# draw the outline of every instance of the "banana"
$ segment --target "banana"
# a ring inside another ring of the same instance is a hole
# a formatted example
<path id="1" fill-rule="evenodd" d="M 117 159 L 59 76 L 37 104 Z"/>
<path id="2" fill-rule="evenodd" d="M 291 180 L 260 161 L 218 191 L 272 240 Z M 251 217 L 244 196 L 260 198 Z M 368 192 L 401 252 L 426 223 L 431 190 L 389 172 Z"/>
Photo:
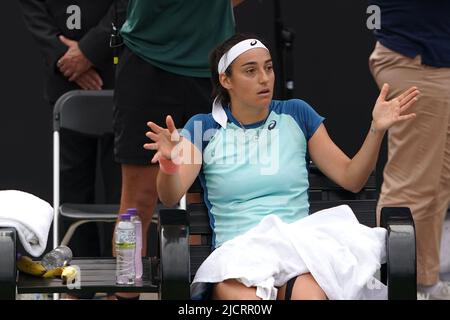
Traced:
<path id="1" fill-rule="evenodd" d="M 17 261 L 17 267 L 20 271 L 31 275 L 38 276 L 42 276 L 46 271 L 46 270 L 40 262 L 34 261 L 29 257 L 27 256 L 21 256 Z"/>
<path id="2" fill-rule="evenodd" d="M 28 274 L 45 278 L 60 277 L 63 281 L 63 283 L 71 283 L 75 281 L 78 271 L 74 266 L 68 266 L 55 268 L 50 270 L 46 270 L 44 266 L 40 262 L 34 261 L 28 256 L 20 256 L 17 261 L 17 267 L 20 271 Z"/>
<path id="3" fill-rule="evenodd" d="M 76 280 L 77 272 L 78 272 L 76 268 L 72 266 L 66 266 L 63 271 L 61 275 L 61 279 L 63 280 L 63 283 L 71 283 Z"/>
<path id="4" fill-rule="evenodd" d="M 45 272 L 42 276 L 44 278 L 60 277 L 62 274 L 65 267 L 59 267 L 57 268 L 51 269 Z"/>

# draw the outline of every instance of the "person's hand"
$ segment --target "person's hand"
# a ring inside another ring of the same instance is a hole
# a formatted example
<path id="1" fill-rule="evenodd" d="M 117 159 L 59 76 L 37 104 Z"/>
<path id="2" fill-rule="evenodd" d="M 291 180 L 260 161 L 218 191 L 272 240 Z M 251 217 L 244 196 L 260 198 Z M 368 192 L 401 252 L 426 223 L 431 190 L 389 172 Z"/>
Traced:
<path id="1" fill-rule="evenodd" d="M 150 143 L 144 144 L 144 148 L 148 150 L 156 150 L 157 152 L 150 162 L 155 163 L 162 157 L 166 159 L 175 160 L 179 155 L 177 146 L 180 140 L 180 137 L 176 128 L 173 120 L 170 115 L 166 117 L 166 121 L 167 129 L 163 128 L 152 122 L 148 122 L 147 125 L 151 130 L 146 133 L 147 137 L 154 141 L 154 143 Z"/>
<path id="2" fill-rule="evenodd" d="M 75 81 L 82 89 L 87 90 L 101 90 L 103 85 L 103 82 L 100 76 L 94 68 L 91 68 L 76 78 Z"/>
<path id="3" fill-rule="evenodd" d="M 57 61 L 57 66 L 62 74 L 67 77 L 69 81 L 74 81 L 82 74 L 92 67 L 92 64 L 82 52 L 79 48 L 78 42 L 73 40 L 68 39 L 61 35 L 59 37 L 60 41 L 68 47 L 68 49 L 64 55 Z"/>
<path id="4" fill-rule="evenodd" d="M 418 95 L 420 94 L 419 90 L 414 86 L 408 89 L 398 96 L 388 101 L 386 99 L 389 89 L 389 85 L 385 83 L 382 88 L 372 113 L 373 124 L 372 125 L 374 130 L 379 131 L 384 131 L 388 129 L 393 125 L 398 122 L 412 119 L 416 117 L 415 113 L 404 114 L 418 99 Z"/>

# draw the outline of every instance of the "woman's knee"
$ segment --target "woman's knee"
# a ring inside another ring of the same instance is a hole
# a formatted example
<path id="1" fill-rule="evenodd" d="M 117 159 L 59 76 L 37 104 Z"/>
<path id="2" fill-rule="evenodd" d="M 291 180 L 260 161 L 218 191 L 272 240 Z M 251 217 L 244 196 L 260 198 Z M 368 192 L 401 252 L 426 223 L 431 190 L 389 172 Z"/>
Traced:
<path id="1" fill-rule="evenodd" d="M 234 279 L 229 279 L 222 282 L 215 284 L 213 289 L 212 298 L 214 300 L 260 300 L 256 295 L 256 288 L 251 287 L 247 287 L 241 283 Z"/>

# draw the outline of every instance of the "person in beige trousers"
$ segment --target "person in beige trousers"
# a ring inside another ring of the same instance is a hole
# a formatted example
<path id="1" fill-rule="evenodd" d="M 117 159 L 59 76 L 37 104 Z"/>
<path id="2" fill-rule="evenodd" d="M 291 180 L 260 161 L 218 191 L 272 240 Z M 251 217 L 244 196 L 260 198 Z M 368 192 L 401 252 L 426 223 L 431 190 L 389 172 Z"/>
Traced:
<path id="1" fill-rule="evenodd" d="M 391 1 L 380 0 L 371 2 L 381 7 L 381 29 L 375 31 L 377 42 L 374 50 L 369 59 L 369 67 L 379 87 L 386 83 L 391 86 L 390 95 L 395 96 L 411 86 L 416 86 L 421 92 L 419 101 L 409 111 L 418 114 L 414 121 L 403 122 L 388 130 L 388 160 L 384 170 L 382 187 L 377 212 L 384 206 L 405 206 L 411 208 L 416 230 L 418 296 L 433 299 L 450 299 L 450 285 L 439 280 L 440 252 L 440 244 L 443 224 L 450 201 L 450 18 L 450 3 L 423 2 L 419 0 L 399 0 Z"/>

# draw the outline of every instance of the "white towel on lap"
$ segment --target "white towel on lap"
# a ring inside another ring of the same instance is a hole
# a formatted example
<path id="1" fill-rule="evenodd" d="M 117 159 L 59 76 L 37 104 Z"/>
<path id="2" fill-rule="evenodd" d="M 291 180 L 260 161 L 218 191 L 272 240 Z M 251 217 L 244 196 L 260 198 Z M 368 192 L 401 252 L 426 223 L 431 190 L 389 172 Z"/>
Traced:
<path id="1" fill-rule="evenodd" d="M 205 287 L 204 283 L 215 283 L 230 279 L 236 279 L 248 287 L 256 287 L 258 296 L 263 299 L 276 299 L 277 289 L 294 276 L 310 272 L 329 299 L 387 299 L 387 288 L 373 276 L 385 260 L 386 229 L 382 228 L 372 228 L 359 224 L 351 209 L 345 205 L 320 211 L 290 224 L 284 223 L 275 215 L 266 216 L 258 225 L 244 234 L 226 242 L 209 256 L 200 267 L 191 286 L 191 296 L 197 296 Z"/>
<path id="2" fill-rule="evenodd" d="M 53 216 L 53 210 L 49 203 L 31 194 L 25 192 L 14 190 L 5 190 L 0 192 L 0 227 L 14 227 L 17 231 L 20 240 L 25 250 L 33 256 L 38 257 L 44 252 L 47 244 L 48 235 Z"/>

